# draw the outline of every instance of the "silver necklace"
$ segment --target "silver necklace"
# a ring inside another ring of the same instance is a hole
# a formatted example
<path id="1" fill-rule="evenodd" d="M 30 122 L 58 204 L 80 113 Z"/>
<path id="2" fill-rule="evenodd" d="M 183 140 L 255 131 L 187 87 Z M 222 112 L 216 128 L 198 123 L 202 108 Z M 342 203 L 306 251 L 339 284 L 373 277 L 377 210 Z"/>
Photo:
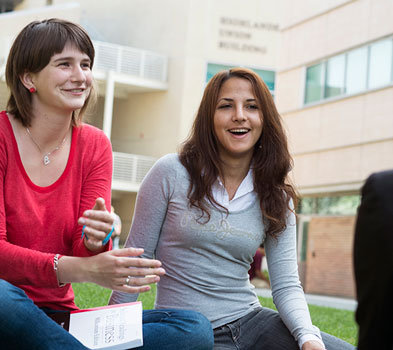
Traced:
<path id="1" fill-rule="evenodd" d="M 68 131 L 68 129 L 63 139 L 59 145 L 51 151 L 43 155 L 43 162 L 45 166 L 49 164 L 50 164 L 51 161 L 49 157 L 50 155 L 60 149 L 61 147 L 64 143 L 65 142 Z M 42 154 L 44 153 L 39 145 L 34 139 L 28 127 L 26 127 L 27 132 L 33 142 L 37 147 L 41 153 Z"/>

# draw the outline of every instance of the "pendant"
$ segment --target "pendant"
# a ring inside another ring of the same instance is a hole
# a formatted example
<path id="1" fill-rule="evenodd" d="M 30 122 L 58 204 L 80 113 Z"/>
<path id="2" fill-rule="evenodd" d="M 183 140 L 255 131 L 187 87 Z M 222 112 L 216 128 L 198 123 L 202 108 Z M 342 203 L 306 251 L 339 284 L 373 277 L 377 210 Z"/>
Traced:
<path id="1" fill-rule="evenodd" d="M 50 162 L 49 156 L 47 155 L 46 154 L 43 158 L 44 165 L 48 165 Z"/>

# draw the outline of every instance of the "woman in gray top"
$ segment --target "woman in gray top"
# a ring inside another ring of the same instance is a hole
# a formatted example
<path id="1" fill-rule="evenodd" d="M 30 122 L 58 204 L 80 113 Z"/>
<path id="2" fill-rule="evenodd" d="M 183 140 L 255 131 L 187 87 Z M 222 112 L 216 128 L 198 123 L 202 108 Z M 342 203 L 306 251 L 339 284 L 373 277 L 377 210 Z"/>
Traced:
<path id="1" fill-rule="evenodd" d="M 332 349 L 353 349 L 351 345 L 321 332 L 312 324 L 298 275 L 296 256 L 296 222 L 293 208 L 297 197 L 294 188 L 288 183 L 287 175 L 291 168 L 291 160 L 284 131 L 270 92 L 258 75 L 248 69 L 238 68 L 221 72 L 214 76 L 206 87 L 189 139 L 185 142 L 179 155 L 173 154 L 161 158 L 146 176 L 138 194 L 133 224 L 125 246 L 145 248 L 144 257 L 160 259 L 166 272 L 158 284 L 155 308 L 178 308 L 198 310 L 210 320 L 214 329 L 215 349 L 300 349 L 305 350 Z M 265 246 L 274 301 L 279 313 L 262 307 L 249 281 L 248 272 L 255 251 L 263 242 Z M 110 303 L 121 303 L 136 299 L 137 295 L 113 292 Z"/>

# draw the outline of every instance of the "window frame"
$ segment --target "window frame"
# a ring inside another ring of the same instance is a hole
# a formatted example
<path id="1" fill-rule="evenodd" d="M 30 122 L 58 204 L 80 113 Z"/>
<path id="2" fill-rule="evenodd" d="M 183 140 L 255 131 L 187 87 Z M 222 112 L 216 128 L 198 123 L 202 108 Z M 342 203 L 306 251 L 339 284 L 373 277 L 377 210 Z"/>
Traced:
<path id="1" fill-rule="evenodd" d="M 303 78 L 303 94 L 302 101 L 303 107 L 307 107 L 326 102 L 365 93 L 369 91 L 377 90 L 392 86 L 393 86 L 393 36 L 389 34 L 389 36 L 361 45 L 325 58 L 318 61 L 315 61 L 311 64 L 305 66 Z M 371 46 L 379 42 L 387 41 L 391 40 L 391 48 L 392 52 L 390 81 L 386 84 L 384 84 L 370 88 L 370 68 Z M 366 77 L 366 88 L 352 93 L 346 93 L 347 87 L 348 53 L 364 47 L 367 47 Z M 327 75 L 328 60 L 344 54 L 343 90 L 343 93 L 333 96 L 325 97 L 326 93 Z M 322 77 L 322 96 L 320 99 L 309 102 L 306 101 L 307 95 L 307 74 L 309 69 L 321 63 L 324 67 L 324 73 Z"/>

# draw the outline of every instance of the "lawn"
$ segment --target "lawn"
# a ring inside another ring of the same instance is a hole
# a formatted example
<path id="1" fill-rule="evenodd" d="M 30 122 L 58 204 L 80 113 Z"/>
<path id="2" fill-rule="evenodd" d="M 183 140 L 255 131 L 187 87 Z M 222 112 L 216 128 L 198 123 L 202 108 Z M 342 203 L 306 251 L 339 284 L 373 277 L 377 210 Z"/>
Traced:
<path id="1" fill-rule="evenodd" d="M 313 322 L 320 330 L 338 337 L 356 346 L 357 327 L 354 319 L 354 313 L 350 311 L 310 305 L 310 312 Z M 83 308 L 88 308 L 106 305 L 110 295 L 110 290 L 98 286 L 93 284 L 86 283 L 82 284 L 74 283 L 73 286 L 75 293 L 75 300 L 78 307 Z M 155 286 L 153 286 L 152 290 L 149 292 L 141 294 L 139 298 L 142 301 L 144 310 L 153 308 L 155 293 Z M 273 309 L 276 309 L 271 298 L 264 298 L 260 297 L 261 304 L 266 307 Z"/>

